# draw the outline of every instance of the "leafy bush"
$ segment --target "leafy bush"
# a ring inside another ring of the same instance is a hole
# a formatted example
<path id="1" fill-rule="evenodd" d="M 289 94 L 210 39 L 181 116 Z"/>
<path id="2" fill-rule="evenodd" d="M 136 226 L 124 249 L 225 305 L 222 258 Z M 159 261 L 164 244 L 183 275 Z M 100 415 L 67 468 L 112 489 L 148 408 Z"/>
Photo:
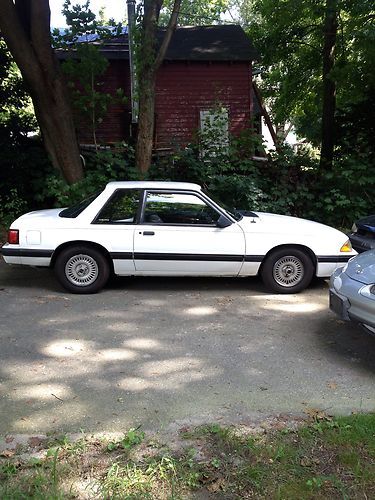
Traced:
<path id="1" fill-rule="evenodd" d="M 305 151 L 294 152 L 289 148 L 270 154 L 264 162 L 252 159 L 257 146 L 246 134 L 232 142 L 228 148 L 208 158 L 202 159 L 198 145 L 193 145 L 177 151 L 170 157 L 155 158 L 152 167 L 147 175 L 147 179 L 195 182 L 202 185 L 214 197 L 235 208 L 271 212 L 307 218 L 342 228 L 351 226 L 352 222 L 360 217 L 374 212 L 375 173 L 372 164 L 372 151 L 358 140 L 355 148 L 340 149 L 341 155 L 335 159 L 333 171 L 320 172 L 318 160 Z M 9 167 L 2 176 L 4 180 L 0 191 L 2 219 L 6 221 L 13 219 L 21 211 L 45 207 L 70 205 L 103 188 L 107 182 L 115 180 L 136 180 L 142 178 L 134 166 L 134 151 L 129 145 L 121 145 L 121 152 L 106 150 L 93 151 L 85 154 L 85 179 L 73 185 L 68 185 L 57 172 L 53 170 L 36 140 L 20 150 L 16 160 L 9 150 L 5 159 L 6 147 L 2 152 L 2 160 L 8 162 Z M 7 195 L 17 185 L 17 197 Z"/>
<path id="2" fill-rule="evenodd" d="M 52 205 L 61 207 L 76 203 L 94 193 L 103 189 L 106 184 L 111 181 L 122 180 L 132 180 L 139 177 L 134 167 L 134 153 L 131 147 L 126 147 L 123 153 L 114 152 L 110 150 L 100 150 L 97 152 L 90 152 L 85 155 L 85 175 L 84 179 L 72 185 L 68 185 L 58 172 L 53 172 L 48 175 L 40 189 L 35 195 L 35 198 L 41 205 L 47 201 Z"/>
<path id="3" fill-rule="evenodd" d="M 177 152 L 171 159 L 162 159 L 155 162 L 148 176 L 153 179 L 197 182 L 209 190 L 211 194 L 229 205 L 241 209 L 265 211 L 307 218 L 338 227 L 350 227 L 353 221 L 374 211 L 374 201 L 371 195 L 375 190 L 375 173 L 370 152 L 358 144 L 350 152 L 337 158 L 332 171 L 322 172 L 319 168 L 319 161 L 306 151 L 295 152 L 286 146 L 282 151 L 272 153 L 265 161 L 257 161 L 253 160 L 254 145 L 249 144 L 247 136 L 236 139 L 225 154 L 216 155 L 209 160 L 201 160 L 198 146 L 193 146 Z"/>
<path id="4" fill-rule="evenodd" d="M 0 241 L 2 235 L 14 220 L 20 215 L 26 211 L 27 205 L 23 199 L 19 197 L 17 190 L 15 188 L 10 190 L 10 193 L 6 196 L 0 196 Z"/>

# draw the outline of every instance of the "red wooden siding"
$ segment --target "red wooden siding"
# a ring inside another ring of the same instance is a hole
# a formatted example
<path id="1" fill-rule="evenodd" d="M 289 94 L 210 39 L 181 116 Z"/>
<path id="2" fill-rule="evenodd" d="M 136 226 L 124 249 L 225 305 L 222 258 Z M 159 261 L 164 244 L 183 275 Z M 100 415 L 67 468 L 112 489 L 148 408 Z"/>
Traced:
<path id="1" fill-rule="evenodd" d="M 165 62 L 159 70 L 157 78 L 155 112 L 156 116 L 155 131 L 155 148 L 168 148 L 178 144 L 183 146 L 191 141 L 200 124 L 200 111 L 209 109 L 219 104 L 228 109 L 230 133 L 235 134 L 249 127 L 252 110 L 251 93 L 251 64 L 246 62 Z M 118 142 L 129 139 L 131 117 L 130 88 L 130 74 L 127 60 L 112 60 L 103 78 L 103 91 L 115 95 L 117 89 L 122 88 L 128 99 L 125 105 L 118 103 L 112 104 L 102 123 L 97 126 L 97 142 L 105 144 Z M 90 127 L 79 124 L 79 138 L 81 144 L 93 144 L 93 139 Z"/>
<path id="2" fill-rule="evenodd" d="M 97 125 L 96 132 L 98 143 L 105 144 L 119 142 L 128 139 L 129 135 L 131 119 L 130 86 L 130 79 L 129 62 L 126 60 L 111 60 L 106 72 L 102 78 L 102 85 L 101 90 L 112 95 L 116 95 L 116 90 L 120 88 L 123 89 L 124 94 L 127 98 L 125 105 L 118 102 L 111 104 L 106 115 L 101 123 Z M 79 140 L 81 144 L 93 144 L 92 132 L 89 126 L 85 126 L 79 125 Z"/>
<path id="3" fill-rule="evenodd" d="M 251 115 L 251 64 L 246 62 L 193 62 L 180 62 L 164 63 L 158 73 L 156 91 L 156 104 L 155 108 L 156 116 L 155 146 L 158 148 L 169 147 L 174 144 L 185 145 L 191 141 L 200 124 L 200 111 L 209 109 L 219 104 L 227 108 L 229 115 L 229 132 L 235 134 L 249 127 Z"/>

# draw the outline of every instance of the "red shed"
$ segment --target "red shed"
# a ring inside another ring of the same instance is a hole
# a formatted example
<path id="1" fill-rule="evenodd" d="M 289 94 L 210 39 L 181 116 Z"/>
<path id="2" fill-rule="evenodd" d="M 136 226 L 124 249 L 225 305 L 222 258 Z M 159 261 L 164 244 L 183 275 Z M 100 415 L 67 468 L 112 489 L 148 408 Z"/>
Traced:
<path id="1" fill-rule="evenodd" d="M 213 25 L 215 26 L 178 27 L 173 35 L 164 61 L 157 74 L 155 113 L 155 149 L 169 149 L 177 145 L 184 146 L 193 140 L 196 133 L 212 116 L 216 117 L 219 109 L 223 134 L 236 134 L 249 127 L 254 116 L 252 90 L 252 62 L 257 59 L 257 53 L 248 37 L 240 26 L 232 25 Z M 114 94 L 118 88 L 122 88 L 128 99 L 125 105 L 113 104 L 103 121 L 97 128 L 97 140 L 101 143 L 114 143 L 129 139 L 131 132 L 131 104 L 128 35 L 124 34 L 105 43 L 101 50 L 110 63 L 103 79 L 102 90 Z M 92 142 L 91 136 L 80 129 L 80 142 L 87 144 Z"/>

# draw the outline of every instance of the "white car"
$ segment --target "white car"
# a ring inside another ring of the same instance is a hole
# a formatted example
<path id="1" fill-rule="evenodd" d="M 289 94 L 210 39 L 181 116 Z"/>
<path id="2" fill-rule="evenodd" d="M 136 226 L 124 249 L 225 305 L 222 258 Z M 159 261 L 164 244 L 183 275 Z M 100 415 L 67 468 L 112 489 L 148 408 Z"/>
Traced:
<path id="1" fill-rule="evenodd" d="M 95 293 L 105 285 L 111 272 L 121 276 L 225 276 L 242 277 L 260 274 L 268 289 L 281 293 L 296 293 L 307 287 L 313 276 L 328 277 L 355 254 L 346 235 L 330 227 L 314 222 L 297 218 L 265 213 L 228 211 L 207 196 L 198 184 L 170 182 L 124 182 L 109 182 L 102 192 L 72 207 L 37 211 L 23 215 L 12 224 L 8 233 L 8 242 L 1 249 L 5 261 L 9 264 L 53 267 L 60 282 L 66 289 L 74 293 Z"/>

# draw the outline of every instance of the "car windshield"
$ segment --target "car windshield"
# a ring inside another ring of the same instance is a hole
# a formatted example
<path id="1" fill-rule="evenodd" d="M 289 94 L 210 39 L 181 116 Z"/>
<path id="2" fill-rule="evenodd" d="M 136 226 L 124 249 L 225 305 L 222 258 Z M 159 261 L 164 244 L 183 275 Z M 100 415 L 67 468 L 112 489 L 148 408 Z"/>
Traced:
<path id="1" fill-rule="evenodd" d="M 223 208 L 229 215 L 237 221 L 242 220 L 243 216 L 240 212 L 233 208 L 229 207 L 224 203 L 220 200 L 216 199 L 216 198 L 206 191 L 204 191 L 205 194 L 219 206 Z"/>
<path id="2" fill-rule="evenodd" d="M 83 200 L 76 204 L 72 206 L 62 210 L 59 214 L 60 217 L 69 218 L 75 218 L 83 212 L 92 202 L 100 193 L 101 192 L 96 192 L 96 193 Z"/>

